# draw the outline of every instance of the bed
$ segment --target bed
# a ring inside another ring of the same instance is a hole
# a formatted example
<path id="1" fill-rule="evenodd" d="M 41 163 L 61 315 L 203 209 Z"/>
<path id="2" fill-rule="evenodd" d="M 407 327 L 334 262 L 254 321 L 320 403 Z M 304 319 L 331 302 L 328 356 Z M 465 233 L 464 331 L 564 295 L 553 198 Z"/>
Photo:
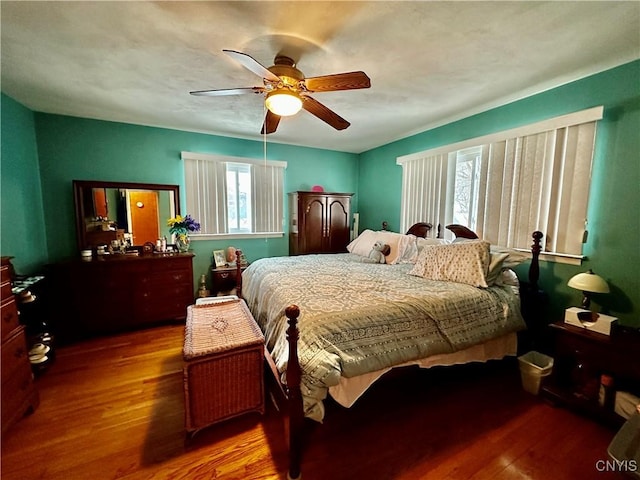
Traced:
<path id="1" fill-rule="evenodd" d="M 242 274 L 239 290 L 264 334 L 269 362 L 279 382 L 281 396 L 288 401 L 290 448 L 290 479 L 300 476 L 301 438 L 304 418 L 322 422 L 324 416 L 324 400 L 328 394 L 345 407 L 351 406 L 374 381 L 392 368 L 415 364 L 425 367 L 502 358 L 517 353 L 516 333 L 525 328 L 520 307 L 519 285 L 507 262 L 511 257 L 503 251 L 493 251 L 470 231 L 461 226 L 448 226 L 465 242 L 448 243 L 441 239 L 425 239 L 431 227 L 427 222 L 414 225 L 405 235 L 382 231 L 365 231 L 349 245 L 348 253 L 266 258 L 253 262 Z M 375 239 L 391 245 L 386 264 L 371 263 L 366 254 Z M 535 232 L 529 281 L 537 282 L 537 264 L 542 234 Z"/>

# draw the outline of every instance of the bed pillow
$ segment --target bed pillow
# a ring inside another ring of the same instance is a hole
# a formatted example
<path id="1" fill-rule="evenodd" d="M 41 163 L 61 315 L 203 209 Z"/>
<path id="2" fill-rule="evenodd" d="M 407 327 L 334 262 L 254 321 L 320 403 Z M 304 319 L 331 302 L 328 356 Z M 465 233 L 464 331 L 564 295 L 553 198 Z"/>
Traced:
<path id="1" fill-rule="evenodd" d="M 446 245 L 451 243 L 450 241 L 443 238 L 417 238 L 416 240 L 417 246 L 419 251 L 421 251 L 424 246 L 431 245 Z"/>
<path id="2" fill-rule="evenodd" d="M 502 268 L 513 268 L 530 259 L 531 257 L 530 253 L 512 248 L 504 247 L 495 245 L 491 245 L 490 249 L 490 253 L 496 255 L 506 254 L 506 258 L 502 261 Z M 451 243 L 463 243 L 477 241 L 477 239 L 468 239 L 460 237 L 456 237 Z"/>
<path id="3" fill-rule="evenodd" d="M 376 241 L 375 236 L 375 232 L 369 229 L 366 229 L 357 237 L 347 245 L 347 251 L 354 254 L 362 256 L 368 257 L 373 245 Z"/>
<path id="4" fill-rule="evenodd" d="M 366 229 L 346 247 L 348 252 L 367 257 L 376 241 L 380 241 L 390 246 L 390 253 L 385 256 L 386 264 L 395 264 L 405 262 L 404 257 L 411 254 L 411 248 L 415 243 L 416 236 L 410 235 L 404 235 L 399 233 L 387 231 L 374 231 Z"/>
<path id="5" fill-rule="evenodd" d="M 489 286 L 496 284 L 496 281 L 500 275 L 503 269 L 506 268 L 503 264 L 508 257 L 508 253 L 492 253 L 490 247 L 490 260 L 486 277 L 486 281 Z"/>
<path id="6" fill-rule="evenodd" d="M 407 241 L 407 245 L 397 263 L 408 263 L 415 264 L 420 253 L 425 245 L 441 245 L 450 243 L 448 240 L 436 238 L 427 238 L 419 237 L 409 234 L 405 237 L 411 237 Z"/>
<path id="7" fill-rule="evenodd" d="M 495 285 L 502 286 L 508 286 L 516 288 L 516 293 L 520 285 L 519 280 L 515 272 L 509 268 L 503 268 L 495 281 Z"/>
<path id="8" fill-rule="evenodd" d="M 444 245 L 428 245 L 423 248 L 414 267 L 409 273 L 427 279 L 453 282 L 466 284 L 478 287 L 488 287 L 486 277 L 490 261 L 489 242 L 475 241 L 455 243 Z"/>
<path id="9" fill-rule="evenodd" d="M 524 262 L 531 258 L 531 254 L 527 252 L 521 251 L 511 248 L 504 247 L 493 245 L 492 244 L 489 251 L 493 254 L 506 254 L 507 256 L 502 264 L 503 268 L 512 268 L 519 265 Z"/>

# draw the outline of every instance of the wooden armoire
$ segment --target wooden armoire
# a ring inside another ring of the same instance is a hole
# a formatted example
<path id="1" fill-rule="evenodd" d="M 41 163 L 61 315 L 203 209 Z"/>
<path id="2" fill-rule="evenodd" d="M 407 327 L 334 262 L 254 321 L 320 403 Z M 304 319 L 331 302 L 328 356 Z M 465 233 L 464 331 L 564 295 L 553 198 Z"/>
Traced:
<path id="1" fill-rule="evenodd" d="M 346 248 L 350 240 L 351 212 L 351 201 L 352 193 L 336 193 L 298 191 L 289 193 L 290 241 L 290 255 L 321 253 L 339 253 L 346 252 Z"/>

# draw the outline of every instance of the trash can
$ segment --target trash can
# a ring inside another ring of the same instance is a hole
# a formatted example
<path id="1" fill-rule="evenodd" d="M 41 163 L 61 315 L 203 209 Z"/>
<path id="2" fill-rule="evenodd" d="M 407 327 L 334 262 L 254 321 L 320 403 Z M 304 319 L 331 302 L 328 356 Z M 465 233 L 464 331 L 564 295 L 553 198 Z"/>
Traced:
<path id="1" fill-rule="evenodd" d="M 531 351 L 519 357 L 518 356 L 523 389 L 528 392 L 536 395 L 538 394 L 542 378 L 551 374 L 553 368 L 554 358 L 536 351 Z"/>
<path id="2" fill-rule="evenodd" d="M 611 465 L 602 462 L 600 471 L 613 470 L 625 472 L 636 478 L 640 478 L 640 413 L 637 412 L 631 415 L 612 440 L 607 450 L 609 457 L 615 462 Z"/>

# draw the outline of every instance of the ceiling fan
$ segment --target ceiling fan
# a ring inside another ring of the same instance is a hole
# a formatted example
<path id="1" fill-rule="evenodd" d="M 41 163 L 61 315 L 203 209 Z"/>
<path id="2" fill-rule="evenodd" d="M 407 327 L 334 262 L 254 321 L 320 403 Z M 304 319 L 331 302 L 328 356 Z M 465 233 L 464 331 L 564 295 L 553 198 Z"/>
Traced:
<path id="1" fill-rule="evenodd" d="M 295 62 L 289 57 L 282 55 L 276 55 L 273 66 L 265 67 L 249 55 L 241 52 L 226 49 L 222 51 L 237 61 L 243 66 L 263 79 L 264 86 L 239 88 L 191 91 L 191 95 L 214 96 L 219 96 L 249 94 L 266 94 L 265 102 L 267 110 L 261 133 L 269 134 L 275 132 L 282 116 L 294 115 L 302 108 L 338 130 L 346 129 L 350 123 L 309 95 L 313 93 L 368 88 L 370 87 L 370 79 L 364 72 L 358 71 L 306 78 L 302 72 L 296 68 Z"/>

